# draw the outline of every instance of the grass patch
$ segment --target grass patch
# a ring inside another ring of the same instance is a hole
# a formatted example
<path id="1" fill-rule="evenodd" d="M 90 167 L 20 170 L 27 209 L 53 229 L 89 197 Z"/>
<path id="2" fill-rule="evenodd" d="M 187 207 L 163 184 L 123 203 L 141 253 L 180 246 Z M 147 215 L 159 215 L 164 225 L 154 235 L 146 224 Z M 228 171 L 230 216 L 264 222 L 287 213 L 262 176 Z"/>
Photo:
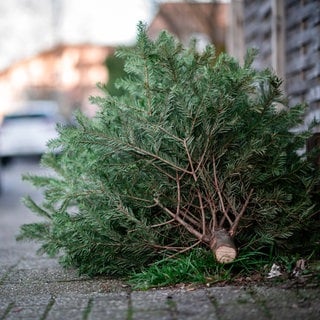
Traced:
<path id="1" fill-rule="evenodd" d="M 266 270 L 266 265 L 270 263 L 268 256 L 260 253 L 246 253 L 240 254 L 238 258 L 232 263 L 224 265 L 216 262 L 211 251 L 201 248 L 197 248 L 186 254 L 182 255 L 178 258 L 172 259 L 165 259 L 158 262 L 143 270 L 142 272 L 134 273 L 129 280 L 130 285 L 135 289 L 145 290 L 154 287 L 159 287 L 173 285 L 180 283 L 211 284 L 223 281 L 230 281 L 234 278 L 241 275 L 248 275 L 259 270 Z"/>

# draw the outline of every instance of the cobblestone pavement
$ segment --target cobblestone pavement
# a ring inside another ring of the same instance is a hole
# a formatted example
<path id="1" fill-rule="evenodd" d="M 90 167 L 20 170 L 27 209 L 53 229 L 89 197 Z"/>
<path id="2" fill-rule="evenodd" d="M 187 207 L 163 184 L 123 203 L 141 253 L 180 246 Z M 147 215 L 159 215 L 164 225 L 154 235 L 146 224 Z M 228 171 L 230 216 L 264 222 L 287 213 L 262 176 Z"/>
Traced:
<path id="1" fill-rule="evenodd" d="M 320 290 L 316 288 L 297 288 L 285 289 L 277 287 L 250 286 L 238 287 L 231 286 L 219 287 L 205 287 L 192 290 L 188 287 L 171 289 L 161 289 L 145 291 L 132 291 L 125 283 L 104 278 L 91 279 L 86 277 L 78 277 L 75 271 L 65 270 L 60 267 L 55 260 L 37 256 L 35 252 L 38 246 L 32 243 L 16 242 L 15 237 L 20 225 L 31 220 L 31 217 L 19 202 L 11 203 L 9 194 L 10 190 L 6 189 L 0 199 L 0 320 L 18 319 L 61 320 L 67 319 L 78 320 L 98 320 L 103 319 L 118 320 L 159 320 L 185 320 L 270 319 L 294 319 L 305 320 L 320 319 Z"/>
<path id="2" fill-rule="evenodd" d="M 54 265 L 49 266 L 46 260 L 33 260 L 32 266 L 26 266 L 26 260 L 22 258 L 16 265 L 1 265 L 0 304 L 0 319 L 37 319 L 41 320 L 72 319 L 90 319 L 94 320 L 105 319 L 130 319 L 145 320 L 167 319 L 176 320 L 180 319 L 201 320 L 217 319 L 221 320 L 228 319 L 320 319 L 320 303 L 319 290 L 311 289 L 285 289 L 255 286 L 249 287 L 220 287 L 202 288 L 190 291 L 186 289 L 163 289 L 144 291 L 130 291 L 123 283 L 106 279 L 98 279 L 78 278 L 74 272 L 65 271 Z"/>

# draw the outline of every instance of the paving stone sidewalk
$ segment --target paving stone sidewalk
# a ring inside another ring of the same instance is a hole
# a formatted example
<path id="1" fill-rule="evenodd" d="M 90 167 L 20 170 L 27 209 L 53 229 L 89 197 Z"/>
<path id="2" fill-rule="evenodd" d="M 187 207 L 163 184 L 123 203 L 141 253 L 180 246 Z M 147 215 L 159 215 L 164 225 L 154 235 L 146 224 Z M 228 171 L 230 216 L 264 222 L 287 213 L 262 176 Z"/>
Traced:
<path id="1" fill-rule="evenodd" d="M 219 287 L 206 287 L 190 290 L 189 287 L 173 289 L 163 289 L 144 291 L 132 291 L 125 283 L 105 278 L 96 278 L 78 277 L 76 272 L 62 269 L 55 260 L 35 255 L 36 247 L 33 243 L 16 243 L 14 239 L 6 238 L 11 227 L 1 224 L 0 249 L 0 320 L 28 319 L 51 320 L 77 319 L 82 320 L 90 319 L 95 320 L 106 319 L 141 320 L 145 319 L 152 320 L 162 319 L 171 320 L 192 320 L 263 319 L 320 319 L 320 290 L 315 288 L 298 288 L 284 289 L 277 287 L 248 286 L 240 287 L 231 286 Z"/>
<path id="2" fill-rule="evenodd" d="M 215 320 L 240 319 L 244 320 L 271 319 L 294 319 L 305 320 L 320 319 L 320 288 L 293 287 L 286 289 L 275 287 L 251 286 L 237 287 L 233 286 L 217 287 L 205 287 L 194 289 L 183 287 L 172 289 L 161 289 L 145 291 L 132 291 L 125 283 L 105 278 L 97 278 L 79 277 L 75 271 L 62 269 L 55 260 L 35 255 L 38 245 L 24 242 L 16 242 L 15 237 L 21 224 L 29 222 L 33 219 L 18 201 L 12 205 L 10 198 L 10 193 L 7 189 L 0 199 L 0 320 L 30 319 L 49 320 L 85 320 L 89 319 L 98 320 L 103 319 L 120 320 Z"/>
<path id="3" fill-rule="evenodd" d="M 63 270 L 58 267 L 41 265 L 41 259 L 38 266 L 31 269 L 24 268 L 25 260 L 21 260 L 17 265 L 1 266 L 0 305 L 0 319 L 52 319 L 77 319 L 81 320 L 88 319 L 96 320 L 103 319 L 128 319 L 147 320 L 165 319 L 169 320 L 188 319 L 192 320 L 227 319 L 320 319 L 320 303 L 319 290 L 311 289 L 283 289 L 279 288 L 254 286 L 246 287 L 232 287 L 234 286 L 202 288 L 194 290 L 182 289 L 163 289 L 144 291 L 130 291 L 123 283 L 102 278 L 98 279 L 78 278 L 75 273 Z"/>

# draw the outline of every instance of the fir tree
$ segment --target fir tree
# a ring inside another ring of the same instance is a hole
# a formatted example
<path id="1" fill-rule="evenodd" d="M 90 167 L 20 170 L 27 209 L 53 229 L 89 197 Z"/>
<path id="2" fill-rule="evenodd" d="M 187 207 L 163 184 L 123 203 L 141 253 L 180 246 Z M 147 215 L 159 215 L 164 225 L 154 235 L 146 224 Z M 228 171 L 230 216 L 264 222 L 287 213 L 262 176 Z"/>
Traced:
<path id="1" fill-rule="evenodd" d="M 41 251 L 53 256 L 60 254 L 63 265 L 77 267 L 81 273 L 94 274 L 124 275 L 170 255 L 203 246 L 213 251 L 217 260 L 224 263 L 233 261 L 239 249 L 248 248 L 253 251 L 281 250 L 307 253 L 302 241 L 319 241 L 319 233 L 309 232 L 318 226 L 318 206 L 313 193 L 318 182 L 318 173 L 300 151 L 311 132 L 296 132 L 292 129 L 302 123 L 304 105 L 276 110 L 279 103 L 285 106 L 286 102 L 280 90 L 281 80 L 269 70 L 258 71 L 251 67 L 256 52 L 249 50 L 243 66 L 226 54 L 215 55 L 214 48 L 210 46 L 198 53 L 194 42 L 187 49 L 165 31 L 153 42 L 147 37 L 145 25 L 139 24 L 136 47 L 119 49 L 117 55 L 126 61 L 125 70 L 128 76 L 116 83 L 126 93 L 121 96 L 94 97 L 90 99 L 101 108 L 96 116 L 90 119 L 79 113 L 76 127 L 59 127 L 59 137 L 49 144 L 50 151 L 43 156 L 42 163 L 57 173 L 52 177 L 26 176 L 35 186 L 44 189 L 44 201 L 36 204 L 29 196 L 25 200 L 27 206 L 45 219 L 41 222 L 22 226 L 20 239 L 34 239 L 42 242 Z M 55 148 L 63 151 L 55 156 Z M 312 244 L 307 247 L 313 251 Z"/>

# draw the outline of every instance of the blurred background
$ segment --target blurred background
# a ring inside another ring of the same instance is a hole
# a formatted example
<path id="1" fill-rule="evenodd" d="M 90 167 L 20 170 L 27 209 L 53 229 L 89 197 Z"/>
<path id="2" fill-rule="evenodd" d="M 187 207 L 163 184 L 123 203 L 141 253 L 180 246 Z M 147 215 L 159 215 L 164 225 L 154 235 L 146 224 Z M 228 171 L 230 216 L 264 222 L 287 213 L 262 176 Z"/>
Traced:
<path id="1" fill-rule="evenodd" d="M 155 39 L 161 30 L 166 29 L 176 35 L 186 46 L 191 38 L 196 38 L 200 49 L 209 43 L 213 43 L 219 51 L 226 51 L 241 61 L 248 47 L 257 47 L 261 51 L 255 64 L 257 68 L 272 67 L 284 81 L 284 89 L 294 103 L 306 100 L 314 110 L 319 107 L 320 91 L 319 70 L 320 0 L 268 0 L 252 1 L 248 0 L 212 1 L 118 0 L 0 0 L 0 120 L 6 114 L 24 108 L 38 108 L 42 105 L 44 109 L 56 108 L 62 116 L 68 118 L 76 108 L 88 114 L 94 114 L 96 108 L 88 103 L 88 97 L 97 93 L 96 82 L 108 83 L 111 74 L 122 65 L 111 60 L 116 47 L 120 45 L 134 45 L 137 22 L 142 21 L 147 23 L 150 37 Z"/>
<path id="2" fill-rule="evenodd" d="M 153 39 L 163 30 L 168 30 L 187 46 L 192 38 L 197 39 L 199 51 L 209 43 L 213 43 L 218 52 L 227 52 L 242 61 L 247 48 L 256 47 L 260 52 L 255 62 L 255 68 L 262 69 L 268 67 L 273 69 L 283 80 L 283 90 L 289 98 L 289 105 L 307 101 L 309 106 L 305 118 L 306 125 L 314 118 L 320 119 L 320 0 L 224 0 L 193 1 L 145 0 L 0 0 L 0 154 L 2 166 L 2 187 L 14 180 L 7 175 L 13 170 L 9 165 L 10 160 L 23 156 L 40 155 L 44 152 L 46 141 L 55 135 L 54 127 L 56 122 L 71 122 L 73 112 L 78 109 L 90 116 L 95 114 L 97 108 L 89 103 L 88 96 L 101 94 L 96 87 L 97 82 L 104 83 L 112 94 L 120 94 L 113 86 L 114 81 L 121 73 L 124 62 L 114 57 L 115 49 L 120 45 L 134 46 L 137 25 L 140 20 L 148 24 L 148 35 Z"/>

